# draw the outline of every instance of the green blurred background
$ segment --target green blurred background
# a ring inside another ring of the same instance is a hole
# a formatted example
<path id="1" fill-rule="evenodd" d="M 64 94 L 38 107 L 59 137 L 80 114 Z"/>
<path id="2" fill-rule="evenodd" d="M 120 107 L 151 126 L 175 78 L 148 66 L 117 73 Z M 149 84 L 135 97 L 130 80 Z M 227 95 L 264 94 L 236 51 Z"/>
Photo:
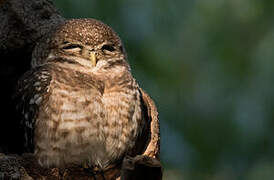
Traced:
<path id="1" fill-rule="evenodd" d="M 177 0 L 170 1 L 158 0 L 118 0 L 114 1 L 106 0 L 56 0 L 55 3 L 61 13 L 68 18 L 92 17 L 100 20 L 111 26 L 120 36 L 127 50 L 133 73 L 140 85 L 150 94 L 157 104 L 160 116 L 161 130 L 161 157 L 164 168 L 164 179 L 177 180 L 185 179 L 228 180 L 232 179 L 255 180 L 274 179 L 274 138 L 272 137 L 274 128 L 274 26 L 274 1 L 264 0 Z"/>

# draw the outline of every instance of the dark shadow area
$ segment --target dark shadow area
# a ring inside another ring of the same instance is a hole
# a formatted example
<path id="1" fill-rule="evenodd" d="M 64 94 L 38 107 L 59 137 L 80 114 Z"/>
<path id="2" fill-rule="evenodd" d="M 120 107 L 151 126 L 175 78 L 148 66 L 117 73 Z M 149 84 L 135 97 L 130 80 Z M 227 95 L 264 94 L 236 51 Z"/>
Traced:
<path id="1" fill-rule="evenodd" d="M 18 49 L 13 51 L 5 52 L 0 52 L 1 67 L 0 68 L 0 80 L 2 83 L 0 90 L 1 107 L 0 133 L 0 152 L 18 153 L 22 152 L 23 133 L 20 127 L 20 117 L 19 113 L 15 110 L 15 104 L 12 98 L 15 88 L 17 82 L 20 76 L 29 69 L 31 57 L 31 52 L 27 49 Z"/>

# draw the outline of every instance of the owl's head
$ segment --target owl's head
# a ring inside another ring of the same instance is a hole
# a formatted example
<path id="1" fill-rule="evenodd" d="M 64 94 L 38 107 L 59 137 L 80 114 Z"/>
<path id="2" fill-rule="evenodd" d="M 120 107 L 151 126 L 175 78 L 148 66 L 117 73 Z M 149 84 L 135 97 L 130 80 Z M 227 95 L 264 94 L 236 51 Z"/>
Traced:
<path id="1" fill-rule="evenodd" d="M 99 21 L 94 19 L 73 19 L 67 21 L 59 26 L 49 34 L 49 36 L 44 38 L 38 42 L 35 48 L 33 53 L 32 64 L 33 67 L 49 62 L 53 59 L 64 58 L 79 64 L 90 67 L 95 67 L 99 62 L 102 64 L 113 63 L 118 60 L 122 60 L 126 61 L 127 56 L 125 50 L 121 41 L 119 37 L 110 27 Z"/>

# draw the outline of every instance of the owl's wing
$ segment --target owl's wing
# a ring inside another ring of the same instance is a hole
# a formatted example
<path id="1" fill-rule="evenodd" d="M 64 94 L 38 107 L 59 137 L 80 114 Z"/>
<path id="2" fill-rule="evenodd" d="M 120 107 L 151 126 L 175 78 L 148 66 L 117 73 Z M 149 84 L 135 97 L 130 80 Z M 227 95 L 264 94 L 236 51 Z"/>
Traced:
<path id="1" fill-rule="evenodd" d="M 23 75 L 18 82 L 14 96 L 15 103 L 17 104 L 16 107 L 17 110 L 20 114 L 20 123 L 22 127 L 24 134 L 24 143 L 23 152 L 33 152 L 34 148 L 34 144 L 33 140 L 34 138 L 34 134 L 35 122 L 39 111 L 39 107 L 48 99 L 50 87 L 50 83 L 52 78 L 50 73 L 50 69 L 46 66 L 41 66 L 30 70 Z"/>

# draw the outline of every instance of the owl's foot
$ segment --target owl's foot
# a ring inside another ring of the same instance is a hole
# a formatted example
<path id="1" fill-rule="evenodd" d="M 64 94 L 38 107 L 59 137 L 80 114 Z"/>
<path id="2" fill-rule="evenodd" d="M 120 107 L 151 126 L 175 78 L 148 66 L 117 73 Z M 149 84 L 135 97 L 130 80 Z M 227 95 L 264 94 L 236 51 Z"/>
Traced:
<path id="1" fill-rule="evenodd" d="M 91 174 L 94 179 L 94 180 L 98 180 L 96 179 L 100 180 L 103 179 L 101 180 L 105 180 L 104 174 L 102 170 L 101 171 L 98 167 L 92 166 L 91 167 L 88 163 L 84 163 L 82 166 L 84 170 L 85 171 L 90 174 Z"/>

